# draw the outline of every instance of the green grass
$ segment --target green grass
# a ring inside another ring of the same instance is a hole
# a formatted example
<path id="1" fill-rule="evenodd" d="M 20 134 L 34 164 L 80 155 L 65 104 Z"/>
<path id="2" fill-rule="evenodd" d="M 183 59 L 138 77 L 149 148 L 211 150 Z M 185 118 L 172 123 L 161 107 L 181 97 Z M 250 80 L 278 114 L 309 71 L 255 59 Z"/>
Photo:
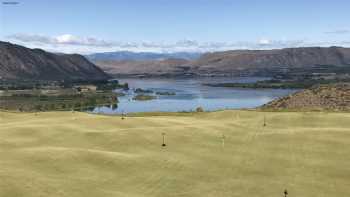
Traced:
<path id="1" fill-rule="evenodd" d="M 205 196 L 224 197 L 228 196 L 251 197 L 281 197 L 284 189 L 288 189 L 290 197 L 349 197 L 350 190 L 350 113 L 299 112 L 222 111 L 207 113 L 186 113 L 146 115 L 127 117 L 123 120 L 117 116 L 102 116 L 83 113 L 60 112 L 34 113 L 12 113 L 0 112 L 0 196 L 13 197 L 21 196 L 30 197 L 98 197 L 127 196 L 136 197 L 149 196 L 154 197 L 183 196 L 194 197 Z M 166 147 L 162 148 L 162 132 L 166 133 Z M 221 137 L 224 133 L 226 137 L 224 148 Z M 267 121 L 267 126 L 263 127 L 264 115 Z"/>

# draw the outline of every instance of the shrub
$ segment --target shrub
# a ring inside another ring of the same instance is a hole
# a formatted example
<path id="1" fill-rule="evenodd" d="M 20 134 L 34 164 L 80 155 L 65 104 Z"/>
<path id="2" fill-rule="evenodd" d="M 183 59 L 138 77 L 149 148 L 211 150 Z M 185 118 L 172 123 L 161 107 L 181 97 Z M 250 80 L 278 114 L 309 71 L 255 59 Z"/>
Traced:
<path id="1" fill-rule="evenodd" d="M 196 112 L 204 112 L 204 109 L 201 107 L 197 107 L 196 110 Z"/>

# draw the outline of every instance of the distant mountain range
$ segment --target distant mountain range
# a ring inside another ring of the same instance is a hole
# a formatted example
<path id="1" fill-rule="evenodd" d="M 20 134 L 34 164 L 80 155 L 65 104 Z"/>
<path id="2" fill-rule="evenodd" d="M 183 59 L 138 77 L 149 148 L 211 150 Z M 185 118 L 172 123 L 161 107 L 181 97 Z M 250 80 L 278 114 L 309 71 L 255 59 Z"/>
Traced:
<path id="1" fill-rule="evenodd" d="M 155 77 L 164 76 L 181 77 L 185 76 L 189 77 L 198 76 L 249 76 L 274 77 L 278 76 L 287 77 L 292 75 L 301 76 L 320 73 L 350 75 L 350 48 L 330 47 L 326 48 L 318 47 L 293 48 L 269 50 L 238 50 L 200 54 L 198 53 L 175 53 L 169 54 L 121 52 L 95 54 L 88 56 L 93 63 L 83 56 L 76 54 L 58 54 L 50 53 L 40 49 L 31 49 L 6 42 L 0 42 L 0 78 L 5 79 L 59 80 L 93 80 L 108 79 L 109 75 L 120 76 L 134 76 Z"/>
<path id="2" fill-rule="evenodd" d="M 6 42 L 0 42 L 0 79 L 10 79 L 47 80 L 51 81 L 56 80 L 98 80 L 107 79 L 110 77 L 97 66 L 90 62 L 83 56 L 76 54 L 69 55 L 67 54 L 58 54 L 50 53 L 40 49 L 31 49 L 18 45 L 13 44 Z"/>
<path id="3" fill-rule="evenodd" d="M 131 76 L 135 75 L 150 76 L 256 76 L 267 77 L 291 75 L 302 75 L 316 73 L 350 73 L 350 48 L 334 47 L 323 48 L 319 47 L 306 47 L 304 48 L 293 48 L 269 50 L 235 50 L 222 52 L 206 53 L 197 58 L 189 59 L 181 59 L 159 60 L 155 59 L 151 60 L 137 60 L 133 59 L 119 60 L 104 59 L 101 57 L 97 60 L 92 60 L 100 67 L 107 72 L 114 75 L 127 75 Z"/>
<path id="4" fill-rule="evenodd" d="M 180 52 L 174 53 L 164 53 L 142 52 L 136 52 L 125 51 L 121 51 L 117 52 L 113 52 L 97 53 L 85 56 L 90 60 L 93 61 L 107 61 L 105 60 L 114 61 L 144 61 L 155 60 L 174 59 L 178 59 L 193 60 L 199 58 L 201 55 L 201 53 Z"/>

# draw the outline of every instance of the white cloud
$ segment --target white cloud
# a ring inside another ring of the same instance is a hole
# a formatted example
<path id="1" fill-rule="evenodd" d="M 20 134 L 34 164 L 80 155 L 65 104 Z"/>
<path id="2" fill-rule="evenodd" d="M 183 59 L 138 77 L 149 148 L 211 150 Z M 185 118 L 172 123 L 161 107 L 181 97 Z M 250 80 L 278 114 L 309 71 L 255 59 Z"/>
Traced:
<path id="1" fill-rule="evenodd" d="M 325 32 L 327 34 L 350 34 L 350 30 L 348 29 L 339 29 L 337 30 Z"/>
<path id="2" fill-rule="evenodd" d="M 9 38 L 7 39 L 23 42 L 40 43 L 50 43 L 52 39 L 46 36 L 40 35 L 22 34 L 14 34 L 6 37 Z"/>
<path id="3" fill-rule="evenodd" d="M 74 36 L 70 34 L 66 34 L 58 36 L 55 38 L 58 43 L 63 44 L 72 43 L 79 42 L 79 40 Z"/>
<path id="4" fill-rule="evenodd" d="M 110 41 L 92 37 L 82 37 L 70 34 L 66 34 L 54 36 L 37 35 L 29 34 L 14 34 L 6 37 L 9 41 L 32 48 L 40 48 L 51 51 L 69 53 L 78 53 L 85 54 L 97 52 L 104 52 L 125 50 L 139 52 L 178 52 L 182 51 L 193 52 L 204 52 L 221 51 L 239 49 L 264 49 L 287 48 L 294 47 L 317 46 L 348 46 L 350 45 L 349 41 L 337 42 L 319 42 L 317 43 L 304 40 L 275 40 L 263 38 L 255 42 L 199 42 L 195 40 L 186 39 L 175 42 L 151 42 L 147 41 L 133 42 Z"/>
<path id="5" fill-rule="evenodd" d="M 261 45 L 269 45 L 270 44 L 270 40 L 268 39 L 262 38 L 264 39 L 261 39 L 257 42 Z"/>

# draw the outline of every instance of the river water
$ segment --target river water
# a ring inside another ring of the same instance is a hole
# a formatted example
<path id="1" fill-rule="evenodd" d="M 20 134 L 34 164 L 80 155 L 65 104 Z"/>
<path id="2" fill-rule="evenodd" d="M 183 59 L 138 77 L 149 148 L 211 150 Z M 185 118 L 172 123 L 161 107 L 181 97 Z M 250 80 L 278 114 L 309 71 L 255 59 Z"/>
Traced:
<path id="1" fill-rule="evenodd" d="M 247 89 L 237 88 L 215 87 L 211 87 L 203 85 L 205 83 L 214 83 L 237 82 L 247 83 L 248 82 L 254 82 L 259 80 L 263 80 L 263 78 L 209 78 L 174 79 L 161 79 L 147 78 L 149 79 L 131 78 L 119 79 L 120 83 L 129 83 L 130 91 L 115 90 L 125 93 L 126 95 L 117 99 L 119 99 L 118 108 L 114 109 L 107 107 L 98 107 L 93 110 L 96 113 L 115 114 L 137 112 L 153 112 L 160 111 L 167 112 L 194 111 L 197 107 L 201 107 L 206 111 L 211 111 L 227 109 L 239 109 L 254 108 L 265 104 L 274 99 L 287 95 L 296 91 L 297 90 L 283 89 Z M 146 101 L 138 101 L 131 99 L 136 95 L 133 90 L 136 88 L 141 88 L 147 90 L 151 90 L 155 92 L 172 92 L 177 95 L 156 95 L 157 99 Z"/>

